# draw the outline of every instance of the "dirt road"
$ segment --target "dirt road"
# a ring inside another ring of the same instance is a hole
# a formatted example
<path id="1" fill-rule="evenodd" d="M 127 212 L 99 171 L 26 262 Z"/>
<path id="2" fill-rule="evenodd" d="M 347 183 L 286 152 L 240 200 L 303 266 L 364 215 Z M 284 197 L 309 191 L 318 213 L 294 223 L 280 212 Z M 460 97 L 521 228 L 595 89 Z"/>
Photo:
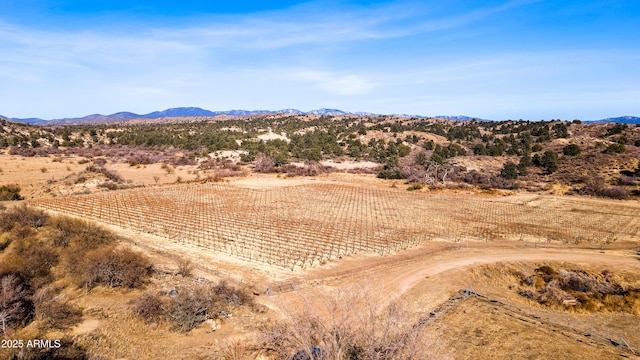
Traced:
<path id="1" fill-rule="evenodd" d="M 340 260 L 330 268 L 325 269 L 321 268 L 309 270 L 307 274 L 299 277 L 297 281 L 304 285 L 293 295 L 286 293 L 273 295 L 273 306 L 287 298 L 307 295 L 311 297 L 318 291 L 325 292 L 354 286 L 369 289 L 387 303 L 401 298 L 409 302 L 415 301 L 417 296 L 421 298 L 421 307 L 435 307 L 461 288 L 474 285 L 468 275 L 470 269 L 481 265 L 494 263 L 523 261 L 527 262 L 560 261 L 599 266 L 632 273 L 640 273 L 640 262 L 638 257 L 633 251 L 611 251 L 603 253 L 599 250 L 568 248 L 526 248 L 519 246 L 499 247 L 488 245 L 478 248 L 455 250 L 447 249 L 447 244 L 426 244 L 420 247 L 384 257 L 370 256 L 357 256 Z"/>

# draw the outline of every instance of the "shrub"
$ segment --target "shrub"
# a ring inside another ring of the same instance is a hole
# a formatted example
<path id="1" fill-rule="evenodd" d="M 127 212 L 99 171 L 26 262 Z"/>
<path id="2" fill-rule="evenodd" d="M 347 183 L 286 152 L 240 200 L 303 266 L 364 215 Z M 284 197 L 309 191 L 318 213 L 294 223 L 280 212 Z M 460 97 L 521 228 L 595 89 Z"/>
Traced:
<path id="1" fill-rule="evenodd" d="M 142 285 L 152 271 L 152 266 L 149 260 L 145 256 L 127 249 L 115 249 L 109 246 L 105 246 L 87 253 L 81 266 L 75 269 L 78 273 L 81 285 L 91 288 L 98 286 L 136 288 Z"/>
<path id="2" fill-rule="evenodd" d="M 250 153 L 242 153 L 240 154 L 240 158 L 241 162 L 248 163 L 254 161 L 256 158 L 256 154 L 254 153 L 248 152 Z"/>
<path id="3" fill-rule="evenodd" d="M 607 129 L 606 137 L 607 136 L 623 133 L 621 132 L 625 131 L 628 127 L 628 125 L 624 124 L 617 123 L 612 126 L 612 127 Z"/>
<path id="4" fill-rule="evenodd" d="M 21 190 L 19 186 L 15 184 L 10 184 L 8 185 L 4 185 L 0 186 L 0 201 L 23 200 L 23 198 L 20 194 L 20 190 Z"/>
<path id="5" fill-rule="evenodd" d="M 170 323 L 172 329 L 176 331 L 187 332 L 197 327 L 206 320 L 216 318 L 228 311 L 239 306 L 252 305 L 254 300 L 248 293 L 230 286 L 225 281 L 216 285 L 210 284 L 201 284 L 179 288 L 175 297 L 164 296 L 159 293 L 146 293 L 139 299 L 134 307 L 133 312 L 149 323 L 159 321 L 166 321 Z"/>
<path id="6" fill-rule="evenodd" d="M 152 293 L 144 293 L 141 298 L 137 300 L 133 310 L 134 314 L 142 318 L 145 322 L 150 323 L 157 322 L 165 319 L 165 312 L 163 300 L 160 295 Z"/>
<path id="7" fill-rule="evenodd" d="M 629 197 L 629 193 L 626 189 L 619 187 L 606 187 L 598 192 L 597 195 L 604 197 L 612 198 L 617 199 L 626 199 Z"/>
<path id="8" fill-rule="evenodd" d="M 423 166 L 426 165 L 427 161 L 427 158 L 425 152 L 421 151 L 416 154 L 414 162 L 419 165 Z"/>
<path id="9" fill-rule="evenodd" d="M 188 259 L 180 259 L 177 264 L 178 268 L 177 273 L 184 277 L 191 277 L 194 267 L 192 262 Z"/>
<path id="10" fill-rule="evenodd" d="M 102 158 L 98 158 L 94 160 L 93 161 L 93 162 L 96 166 L 103 167 L 106 165 L 107 161 L 106 159 Z"/>
<path id="11" fill-rule="evenodd" d="M 392 167 L 394 168 L 388 168 L 384 169 L 379 172 L 378 171 L 377 177 L 383 179 L 403 179 L 404 177 L 400 169 L 396 167 Z"/>
<path id="12" fill-rule="evenodd" d="M 605 153 L 624 153 L 626 150 L 626 148 L 624 144 L 617 143 L 613 143 L 609 145 L 608 145 L 605 151 Z"/>
<path id="13" fill-rule="evenodd" d="M 398 156 L 400 157 L 404 157 L 410 154 L 411 150 L 412 149 L 408 146 L 403 144 L 400 144 L 398 147 Z"/>
<path id="14" fill-rule="evenodd" d="M 36 301 L 35 306 L 36 317 L 40 322 L 41 329 L 58 329 L 65 330 L 78 324 L 82 318 L 82 310 L 79 308 L 65 301 L 53 299 L 42 301 Z"/>
<path id="15" fill-rule="evenodd" d="M 535 268 L 536 272 L 540 272 L 546 275 L 550 276 L 556 274 L 556 272 L 551 266 L 547 265 L 544 265 L 540 267 L 536 269 Z"/>
<path id="16" fill-rule="evenodd" d="M 252 304 L 253 300 L 250 295 L 246 292 L 238 289 L 230 285 L 226 281 L 222 281 L 213 287 L 213 293 L 215 296 L 216 302 L 223 305 L 225 308 L 236 307 L 244 305 L 248 305 Z"/>
<path id="17" fill-rule="evenodd" d="M 581 192 L 584 194 L 589 195 L 612 198 L 617 199 L 625 199 L 629 197 L 629 192 L 625 189 L 621 187 L 607 187 L 603 178 L 599 177 L 594 177 L 588 179 L 584 187 Z"/>
<path id="18" fill-rule="evenodd" d="M 13 239 L 11 246 L 0 265 L 0 275 L 10 273 L 17 275 L 26 283 L 35 289 L 44 285 L 52 281 L 53 277 L 51 272 L 51 268 L 59 263 L 59 257 L 56 251 L 50 247 L 31 237 L 24 239 Z"/>
<path id="19" fill-rule="evenodd" d="M 624 175 L 620 175 L 617 181 L 617 184 L 621 186 L 631 186 L 635 185 L 635 178 L 631 176 Z"/>
<path id="20" fill-rule="evenodd" d="M 604 179 L 598 176 L 593 176 L 595 177 L 590 177 L 586 180 L 584 188 L 582 190 L 583 193 L 587 195 L 595 195 L 599 192 L 605 187 L 605 183 Z"/>
<path id="21" fill-rule="evenodd" d="M 16 240 L 22 240 L 33 236 L 38 233 L 34 228 L 28 225 L 17 222 L 8 234 L 11 239 Z"/>
<path id="22" fill-rule="evenodd" d="M 166 302 L 166 315 L 172 324 L 172 329 L 184 332 L 188 332 L 198 326 L 206 320 L 214 305 L 214 300 L 208 288 L 201 286 L 188 289 L 183 289 L 179 292 L 178 296 Z"/>
<path id="23" fill-rule="evenodd" d="M 36 347 L 25 347 L 16 351 L 9 359 L 40 360 L 80 360 L 99 359 L 95 357 L 90 357 L 86 350 L 75 341 L 73 337 L 69 335 L 66 335 L 60 339 L 54 341 L 54 346 L 58 340 L 61 347 L 54 347 L 56 346 L 42 348 Z"/>
<path id="24" fill-rule="evenodd" d="M 580 154 L 581 152 L 581 150 L 579 146 L 575 144 L 569 144 L 563 148 L 563 154 L 569 156 L 576 156 Z"/>
<path id="25" fill-rule="evenodd" d="M 53 245 L 59 247 L 67 247 L 72 245 L 74 248 L 83 250 L 90 249 L 94 249 L 100 246 L 113 244 L 116 240 L 116 235 L 110 231 L 92 222 L 64 216 L 55 216 L 50 219 L 48 225 L 55 231 L 50 234 L 50 239 Z"/>
<path id="26" fill-rule="evenodd" d="M 519 173 L 522 175 L 526 175 L 527 170 L 527 166 L 528 167 L 532 165 L 532 159 L 529 152 L 525 152 L 521 157 L 519 160 L 518 167 Z"/>
<path id="27" fill-rule="evenodd" d="M 302 310 L 287 312 L 288 321 L 270 322 L 259 327 L 258 346 L 268 351 L 275 358 L 286 359 L 430 359 L 429 342 L 421 332 L 421 324 L 408 321 L 404 304 L 394 303 L 384 308 L 376 302 L 376 297 L 365 294 L 342 294 L 330 299 L 323 298 L 306 301 Z M 359 309 L 365 309 L 359 314 Z"/>
<path id="28" fill-rule="evenodd" d="M 94 165 L 90 165 L 84 170 L 87 172 L 92 172 L 102 174 L 108 179 L 114 182 L 118 183 L 122 183 L 124 180 L 121 176 L 114 171 L 109 170 L 104 167 Z"/>
<path id="29" fill-rule="evenodd" d="M 568 131 L 566 124 L 562 123 L 558 123 L 553 125 L 554 134 L 556 138 L 566 138 L 569 136 Z"/>
<path id="30" fill-rule="evenodd" d="M 0 235 L 0 252 L 4 251 L 7 247 L 11 244 L 12 240 L 8 235 L 7 233 L 4 233 Z"/>
<path id="31" fill-rule="evenodd" d="M 424 188 L 424 185 L 420 183 L 413 183 L 415 184 L 411 184 L 407 189 L 409 191 L 420 190 Z"/>
<path id="32" fill-rule="evenodd" d="M 98 187 L 107 189 L 108 190 L 116 190 L 119 188 L 118 184 L 108 181 L 107 182 L 103 182 L 97 185 Z"/>
<path id="33" fill-rule="evenodd" d="M 47 214 L 44 211 L 32 208 L 23 203 L 21 206 L 16 206 L 0 214 L 0 229 L 7 231 L 11 230 L 16 223 L 19 223 L 36 228 L 44 226 L 49 218 Z"/>
<path id="34" fill-rule="evenodd" d="M 621 276 L 613 275 L 608 271 L 604 271 L 600 274 L 581 270 L 569 270 L 561 269 L 555 272 L 550 266 L 542 266 L 536 270 L 536 275 L 528 276 L 520 272 L 513 272 L 520 280 L 520 284 L 529 287 L 533 285 L 534 289 L 528 288 L 521 289 L 517 292 L 522 296 L 539 302 L 548 306 L 567 308 L 565 300 L 574 300 L 572 307 L 590 312 L 619 311 L 635 314 L 640 312 L 640 304 L 637 300 L 639 296 L 638 289 L 628 285 L 624 286 L 620 284 Z M 529 280 L 535 278 L 534 282 Z"/>
<path id="35" fill-rule="evenodd" d="M 472 184 L 478 185 L 482 189 L 513 189 L 518 186 L 511 181 L 506 179 L 492 174 L 482 173 L 475 170 L 472 170 L 464 174 L 463 181 L 467 183 Z"/>

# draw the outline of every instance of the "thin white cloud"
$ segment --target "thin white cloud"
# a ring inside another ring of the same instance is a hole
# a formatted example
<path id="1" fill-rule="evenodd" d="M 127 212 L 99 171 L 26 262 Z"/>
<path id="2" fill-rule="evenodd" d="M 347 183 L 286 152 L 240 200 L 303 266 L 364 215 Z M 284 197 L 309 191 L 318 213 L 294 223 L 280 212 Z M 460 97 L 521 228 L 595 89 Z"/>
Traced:
<path id="1" fill-rule="evenodd" d="M 78 32 L 32 30 L 0 22 L 0 46 L 13 51 L 24 59 L 54 62 L 102 63 L 126 65 L 131 62 L 161 62 L 176 54 L 190 56 L 205 56 L 206 52 L 255 51 L 314 45 L 334 45 L 339 43 L 378 39 L 387 39 L 466 25 L 497 12 L 528 2 L 517 1 L 496 7 L 439 19 L 428 16 L 428 9 L 417 3 L 403 3 L 387 4 L 374 8 L 351 8 L 344 11 L 323 11 L 321 4 L 313 3 L 281 11 L 247 15 L 203 18 L 197 20 L 198 25 L 179 27 L 169 26 L 143 29 L 135 28 L 131 31 L 89 30 Z"/>
<path id="2" fill-rule="evenodd" d="M 386 4 L 376 7 L 356 7 L 345 9 L 327 9 L 320 3 L 311 3 L 281 11 L 232 17 L 212 17 L 195 26 L 178 29 L 159 29 L 154 32 L 154 36 L 192 42 L 200 46 L 248 49 L 274 49 L 304 45 L 316 45 L 379 39 L 389 39 L 461 27 L 513 8 L 530 4 L 541 0 L 510 1 L 500 5 L 444 17 L 437 17 L 430 13 L 428 6 L 418 2 L 405 2 Z"/>
<path id="3" fill-rule="evenodd" d="M 330 72 L 310 70 L 294 70 L 281 73 L 283 77 L 296 81 L 300 81 L 311 84 L 311 85 L 338 95 L 360 95 L 365 94 L 373 90 L 376 86 L 372 81 L 361 75 L 351 74 L 347 74 L 343 75 Z"/>

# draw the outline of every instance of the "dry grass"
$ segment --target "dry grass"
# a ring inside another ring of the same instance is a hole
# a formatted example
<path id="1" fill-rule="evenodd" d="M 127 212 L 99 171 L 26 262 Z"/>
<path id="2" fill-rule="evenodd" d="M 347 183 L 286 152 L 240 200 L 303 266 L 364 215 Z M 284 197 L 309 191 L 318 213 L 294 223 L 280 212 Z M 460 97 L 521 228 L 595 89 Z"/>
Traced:
<path id="1" fill-rule="evenodd" d="M 432 325 L 427 328 L 427 334 L 438 335 L 443 339 L 445 348 L 452 352 L 453 358 L 466 359 L 562 359 L 571 360 L 580 358 L 585 359 L 616 359 L 620 353 L 629 356 L 623 350 L 597 343 L 591 343 L 588 338 L 563 329 L 558 327 L 546 325 L 527 318 L 520 317 L 496 307 L 486 302 L 470 298 L 452 310 Z"/>
<path id="2" fill-rule="evenodd" d="M 496 288 L 508 290 L 510 294 L 519 294 L 521 303 L 523 299 L 530 299 L 547 308 L 564 311 L 589 313 L 598 312 L 623 312 L 635 315 L 640 315 L 640 278 L 637 274 L 617 272 L 604 268 L 589 268 L 575 264 L 565 263 L 501 263 L 482 266 L 472 272 L 474 281 Z M 510 296 L 511 300 L 518 300 L 518 297 Z"/>
<path id="3" fill-rule="evenodd" d="M 433 355 L 438 347 L 437 336 L 430 337 L 424 336 L 422 325 L 414 321 L 409 315 L 406 304 L 397 301 L 383 307 L 383 300 L 376 293 L 354 287 L 339 290 L 332 295 L 317 293 L 312 298 L 300 297 L 295 304 L 282 304 L 286 321 L 270 321 L 260 325 L 257 348 L 265 350 L 272 356 L 278 359 L 308 359 L 313 354 L 335 360 L 360 359 L 366 360 L 381 359 L 426 359 L 443 358 Z"/>

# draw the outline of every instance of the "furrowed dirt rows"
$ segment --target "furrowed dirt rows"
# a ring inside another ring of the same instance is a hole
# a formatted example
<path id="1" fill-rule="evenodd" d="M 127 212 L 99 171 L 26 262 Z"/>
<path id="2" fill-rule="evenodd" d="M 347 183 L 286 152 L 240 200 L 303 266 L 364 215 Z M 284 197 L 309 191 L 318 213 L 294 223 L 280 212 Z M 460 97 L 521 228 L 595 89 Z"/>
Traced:
<path id="1" fill-rule="evenodd" d="M 550 242 L 578 243 L 606 243 L 617 240 L 637 241 L 640 233 L 640 205 L 629 202 L 603 203 L 593 200 L 541 197 L 531 201 L 510 201 L 494 197 L 468 197 L 453 195 L 414 193 L 394 189 L 361 187 L 349 185 L 317 184 L 259 189 L 248 188 L 232 184 L 206 183 L 135 189 L 32 201 L 36 206 L 167 238 L 180 243 L 189 243 L 245 260 L 261 262 L 287 269 L 307 268 L 344 255 L 359 253 L 387 254 L 432 239 L 442 239 L 455 242 L 466 240 L 484 241 L 507 239 Z"/>

